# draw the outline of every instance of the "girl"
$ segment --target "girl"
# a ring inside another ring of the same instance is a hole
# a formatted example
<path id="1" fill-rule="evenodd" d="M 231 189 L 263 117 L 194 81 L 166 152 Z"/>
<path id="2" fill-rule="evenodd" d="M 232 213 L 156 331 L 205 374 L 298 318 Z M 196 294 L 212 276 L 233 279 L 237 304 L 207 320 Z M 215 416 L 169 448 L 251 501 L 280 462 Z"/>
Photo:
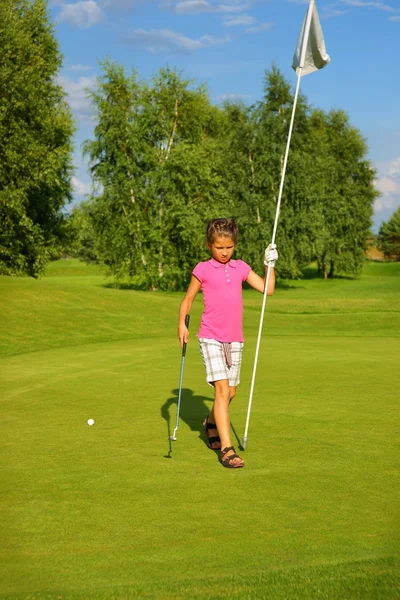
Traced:
<path id="1" fill-rule="evenodd" d="M 233 219 L 214 219 L 207 225 L 206 242 L 212 256 L 210 260 L 198 263 L 192 273 L 191 281 L 186 294 L 180 305 L 178 332 L 178 337 L 182 346 L 188 340 L 189 332 L 185 325 L 185 316 L 190 313 L 192 304 L 198 292 L 203 290 L 204 310 L 198 335 L 200 350 L 206 370 L 206 380 L 214 389 L 214 406 L 203 424 L 208 440 L 209 447 L 214 450 L 220 450 L 220 461 L 225 467 L 234 468 L 244 467 L 244 461 L 236 454 L 231 442 L 229 405 L 236 394 L 236 388 L 240 381 L 240 371 L 243 345 L 242 316 L 243 309 L 242 298 L 242 282 L 244 281 L 263 294 L 266 278 L 262 279 L 243 260 L 231 260 L 238 237 L 238 227 Z M 264 262 L 267 269 L 271 269 L 267 294 L 273 295 L 275 287 L 274 265 L 278 257 L 275 245 L 270 244 L 265 252 Z"/>

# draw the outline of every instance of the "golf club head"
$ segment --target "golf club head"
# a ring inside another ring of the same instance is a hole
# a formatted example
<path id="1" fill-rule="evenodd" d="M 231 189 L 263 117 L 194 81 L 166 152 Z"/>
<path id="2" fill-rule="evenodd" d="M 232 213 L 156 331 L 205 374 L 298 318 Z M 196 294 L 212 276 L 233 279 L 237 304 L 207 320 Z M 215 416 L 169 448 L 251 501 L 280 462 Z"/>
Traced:
<path id="1" fill-rule="evenodd" d="M 169 439 L 173 441 L 176 441 L 177 439 L 177 437 L 175 436 L 169 436 Z"/>

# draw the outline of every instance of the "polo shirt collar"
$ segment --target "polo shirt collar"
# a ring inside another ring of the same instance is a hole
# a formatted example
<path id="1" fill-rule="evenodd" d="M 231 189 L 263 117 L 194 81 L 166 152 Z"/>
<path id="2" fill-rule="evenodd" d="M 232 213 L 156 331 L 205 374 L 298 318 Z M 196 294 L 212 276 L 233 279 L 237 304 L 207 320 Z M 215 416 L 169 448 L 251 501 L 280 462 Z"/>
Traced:
<path id="1" fill-rule="evenodd" d="M 217 268 L 225 266 L 224 264 L 219 262 L 213 258 L 212 259 L 211 257 L 210 262 L 214 268 Z M 233 268 L 236 268 L 236 260 L 232 260 L 232 258 L 227 265 Z"/>

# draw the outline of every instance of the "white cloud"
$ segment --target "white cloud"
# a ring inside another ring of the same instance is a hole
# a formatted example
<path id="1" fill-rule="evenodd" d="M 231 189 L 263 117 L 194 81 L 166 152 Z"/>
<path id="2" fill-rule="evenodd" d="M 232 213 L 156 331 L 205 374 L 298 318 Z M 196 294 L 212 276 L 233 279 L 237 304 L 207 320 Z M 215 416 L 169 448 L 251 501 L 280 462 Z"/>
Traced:
<path id="1" fill-rule="evenodd" d="M 383 11 L 391 12 L 395 10 L 394 8 L 386 4 L 379 1 L 352 0 L 340 0 L 341 3 L 351 6 L 360 7 L 369 7 L 376 8 Z"/>
<path id="2" fill-rule="evenodd" d="M 400 22 L 400 15 L 396 16 L 392 16 L 388 18 L 390 19 L 388 20 L 396 22 Z"/>
<path id="3" fill-rule="evenodd" d="M 332 17 L 341 16 L 348 13 L 348 11 L 346 10 L 341 10 L 337 8 L 337 4 L 330 4 L 322 7 L 321 16 L 323 18 L 328 18 Z"/>
<path id="4" fill-rule="evenodd" d="M 400 156 L 389 163 L 388 172 L 389 176 L 398 176 L 400 181 Z"/>
<path id="5" fill-rule="evenodd" d="M 374 183 L 376 188 L 382 195 L 375 201 L 374 209 L 376 214 L 377 213 L 390 209 L 394 209 L 400 206 L 400 156 L 387 163 L 381 165 L 377 178 Z"/>
<path id="6" fill-rule="evenodd" d="M 229 35 L 222 38 L 216 38 L 212 36 L 205 35 L 196 40 L 188 37 L 183 34 L 169 30 L 158 30 L 154 29 L 148 30 L 138 29 L 124 35 L 122 40 L 129 43 L 133 43 L 142 46 L 147 50 L 151 52 L 167 52 L 171 51 L 175 52 L 184 51 L 188 52 L 195 51 L 204 47 L 220 44 L 224 44 L 230 41 Z"/>
<path id="7" fill-rule="evenodd" d="M 96 81 L 96 76 L 84 77 L 85 76 L 80 77 L 78 81 L 73 81 L 70 77 L 60 76 L 58 80 L 65 90 L 67 94 L 67 100 L 75 117 L 79 120 L 88 123 L 92 123 L 90 105 L 90 100 L 87 95 L 86 89 L 91 89 L 95 87 Z"/>
<path id="8" fill-rule="evenodd" d="M 84 0 L 71 4 L 61 4 L 61 10 L 58 16 L 58 21 L 68 23 L 71 25 L 81 28 L 88 28 L 98 23 L 103 19 L 104 13 L 97 3 L 93 0 Z"/>
<path id="9" fill-rule="evenodd" d="M 211 4 L 205 0 L 191 0 L 187 1 L 179 2 L 175 5 L 170 4 L 169 7 L 177 14 L 197 13 L 208 12 L 212 12 L 213 8 Z"/>
<path id="10" fill-rule="evenodd" d="M 246 29 L 246 33 L 258 33 L 266 30 L 271 28 L 273 24 L 269 22 L 265 22 Z"/>
<path id="11" fill-rule="evenodd" d="M 230 3 L 213 2 L 206 0 L 180 0 L 182 1 L 166 2 L 160 5 L 163 8 L 171 10 L 177 15 L 207 13 L 234 13 L 241 12 L 250 8 L 252 2 L 242 2 L 234 1 Z"/>
<path id="12" fill-rule="evenodd" d="M 251 2 L 249 2 L 240 4 L 239 3 L 233 4 L 221 4 L 217 5 L 218 11 L 223 12 L 241 12 L 244 10 L 246 10 L 251 7 Z"/>
<path id="13" fill-rule="evenodd" d="M 387 176 L 383 176 L 376 181 L 376 186 L 378 190 L 382 193 L 382 196 L 387 198 L 396 194 L 400 194 L 400 182 L 399 182 L 392 178 Z"/>
<path id="14" fill-rule="evenodd" d="M 82 196 L 88 194 L 90 194 L 91 190 L 91 185 L 90 183 L 82 182 L 75 176 L 72 177 L 72 182 L 74 189 L 74 191 L 75 195 Z"/>
<path id="15" fill-rule="evenodd" d="M 128 10 L 132 8 L 136 5 L 144 2 L 144 0 L 101 0 L 101 5 L 105 8 L 111 8 L 109 9 L 117 8 L 128 9 Z"/>
<path id="16" fill-rule="evenodd" d="M 328 18 L 337 16 L 341 16 L 345 14 L 349 11 L 332 10 L 331 11 L 327 11 L 322 14 L 321 16 L 324 18 Z"/>
<path id="17" fill-rule="evenodd" d="M 149 3 L 156 0 L 99 0 L 100 6 L 106 10 L 113 11 L 118 11 L 131 12 L 140 4 Z"/>
<path id="18" fill-rule="evenodd" d="M 226 17 L 223 22 L 224 27 L 242 26 L 251 25 L 256 22 L 255 18 L 249 15 L 240 15 L 238 16 Z"/>
<path id="19" fill-rule="evenodd" d="M 380 213 L 384 211 L 393 211 L 397 209 L 400 205 L 400 198 L 396 198 L 395 196 L 389 196 L 385 197 L 380 197 L 375 200 L 374 207 L 374 214 Z"/>

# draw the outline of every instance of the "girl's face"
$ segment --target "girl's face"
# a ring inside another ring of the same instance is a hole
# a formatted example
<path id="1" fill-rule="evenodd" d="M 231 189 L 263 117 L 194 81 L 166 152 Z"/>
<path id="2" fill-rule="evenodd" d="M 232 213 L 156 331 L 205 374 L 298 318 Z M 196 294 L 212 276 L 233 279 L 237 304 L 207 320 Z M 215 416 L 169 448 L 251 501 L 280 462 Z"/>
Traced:
<path id="1" fill-rule="evenodd" d="M 224 264 L 228 262 L 231 258 L 235 248 L 235 244 L 233 240 L 229 237 L 222 236 L 216 238 L 212 244 L 208 244 L 208 247 L 210 250 L 214 259 L 219 262 Z"/>

